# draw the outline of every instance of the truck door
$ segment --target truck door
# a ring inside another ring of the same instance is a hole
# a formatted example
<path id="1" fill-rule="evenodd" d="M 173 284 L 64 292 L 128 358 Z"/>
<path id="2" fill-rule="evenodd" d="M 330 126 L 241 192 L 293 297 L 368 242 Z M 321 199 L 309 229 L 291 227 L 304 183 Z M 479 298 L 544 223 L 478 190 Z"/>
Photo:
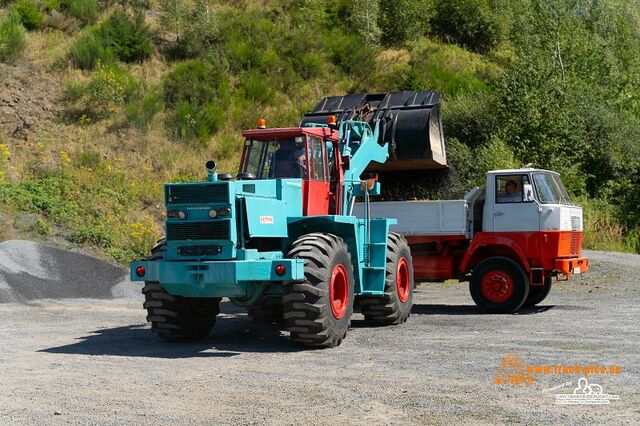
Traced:
<path id="1" fill-rule="evenodd" d="M 523 192 L 524 184 L 530 184 L 529 176 L 526 174 L 514 174 L 510 175 L 499 175 L 495 176 L 495 196 L 493 212 L 493 218 L 494 232 L 537 232 L 540 228 L 540 214 L 538 204 L 534 201 L 526 201 Z"/>
<path id="2" fill-rule="evenodd" d="M 303 183 L 304 204 L 305 208 L 304 214 L 307 216 L 324 215 L 328 215 L 330 190 L 329 186 L 327 156 L 325 145 L 325 141 L 317 137 L 307 136 L 307 158 L 308 178 Z"/>

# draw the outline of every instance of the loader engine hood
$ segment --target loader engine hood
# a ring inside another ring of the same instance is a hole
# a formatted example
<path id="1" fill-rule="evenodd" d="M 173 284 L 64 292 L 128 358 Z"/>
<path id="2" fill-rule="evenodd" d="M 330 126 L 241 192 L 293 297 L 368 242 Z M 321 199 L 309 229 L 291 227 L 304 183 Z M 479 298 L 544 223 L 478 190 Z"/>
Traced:
<path id="1" fill-rule="evenodd" d="M 283 238 L 288 236 L 287 217 L 297 217 L 302 215 L 302 179 L 271 179 L 269 180 L 254 180 L 226 181 L 165 184 L 165 203 L 167 212 L 166 229 L 167 247 L 166 260 L 192 260 L 196 259 L 219 260 L 237 259 L 237 249 L 246 245 L 253 238 Z"/>

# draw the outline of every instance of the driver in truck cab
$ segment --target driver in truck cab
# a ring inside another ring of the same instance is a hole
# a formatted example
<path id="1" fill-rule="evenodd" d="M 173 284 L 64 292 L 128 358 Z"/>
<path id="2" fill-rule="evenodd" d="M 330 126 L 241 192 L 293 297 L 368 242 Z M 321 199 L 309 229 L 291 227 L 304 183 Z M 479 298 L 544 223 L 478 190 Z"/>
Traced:
<path id="1" fill-rule="evenodd" d="M 506 183 L 503 191 L 498 194 L 498 202 L 510 203 L 515 202 L 522 202 L 522 193 L 518 189 L 518 185 L 515 180 L 509 179 Z"/>

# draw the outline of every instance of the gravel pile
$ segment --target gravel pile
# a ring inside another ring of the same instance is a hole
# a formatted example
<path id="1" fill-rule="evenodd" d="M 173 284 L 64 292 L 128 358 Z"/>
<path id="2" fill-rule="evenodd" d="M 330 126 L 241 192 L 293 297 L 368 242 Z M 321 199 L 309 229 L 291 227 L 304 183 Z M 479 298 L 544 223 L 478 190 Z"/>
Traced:
<path id="1" fill-rule="evenodd" d="M 11 240 L 0 243 L 0 303 L 21 302 L 38 299 L 95 298 L 100 299 L 118 297 L 132 298 L 138 295 L 140 290 L 138 286 L 128 280 L 127 271 L 92 257 L 69 251 L 65 251 L 28 241 Z"/>

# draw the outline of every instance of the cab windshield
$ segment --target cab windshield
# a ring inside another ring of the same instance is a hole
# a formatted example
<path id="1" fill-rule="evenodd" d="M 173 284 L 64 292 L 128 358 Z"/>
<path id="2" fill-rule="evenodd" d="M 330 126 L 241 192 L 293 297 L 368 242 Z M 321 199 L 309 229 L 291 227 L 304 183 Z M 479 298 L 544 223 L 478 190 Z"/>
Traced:
<path id="1" fill-rule="evenodd" d="M 253 174 L 258 179 L 297 178 L 307 178 L 307 173 L 304 138 L 302 137 L 278 140 L 245 140 L 245 148 L 244 159 L 241 171 Z"/>
<path id="2" fill-rule="evenodd" d="M 560 178 L 557 174 L 537 172 L 533 174 L 533 181 L 534 179 L 536 193 L 539 201 L 544 204 L 557 204 L 574 205 L 570 197 Z"/>

